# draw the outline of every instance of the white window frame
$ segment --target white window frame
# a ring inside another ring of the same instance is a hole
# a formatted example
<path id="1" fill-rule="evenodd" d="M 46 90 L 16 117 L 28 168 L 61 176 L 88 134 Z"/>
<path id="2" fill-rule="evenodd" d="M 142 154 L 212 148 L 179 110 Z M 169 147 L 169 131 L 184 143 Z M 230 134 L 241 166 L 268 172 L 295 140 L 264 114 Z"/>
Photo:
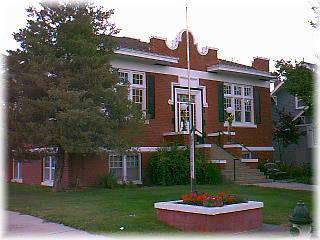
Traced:
<path id="1" fill-rule="evenodd" d="M 202 132 L 202 104 L 201 91 L 197 89 L 198 90 L 191 90 L 191 95 L 194 95 L 195 97 L 195 111 L 196 115 L 194 116 L 195 118 L 195 126 L 198 131 Z M 175 108 L 174 106 L 175 112 L 175 132 L 185 134 L 189 133 L 189 129 L 187 126 L 187 131 L 178 131 L 180 130 L 179 123 L 179 115 L 177 103 L 178 94 L 188 94 L 188 89 L 182 88 L 176 88 L 174 92 L 174 100 Z"/>
<path id="2" fill-rule="evenodd" d="M 235 117 L 232 124 L 235 127 L 252 127 L 256 128 L 257 126 L 254 122 L 254 105 L 253 90 L 253 86 L 230 83 L 226 83 L 223 85 L 230 86 L 231 88 L 231 93 L 229 94 L 224 93 L 224 98 L 230 98 L 231 100 L 231 107 L 233 110 L 233 116 L 235 116 L 235 100 L 236 98 L 241 99 L 241 122 L 235 121 Z M 246 99 L 251 100 L 251 121 L 246 123 L 245 118 L 245 105 L 244 100 Z M 241 87 L 241 95 L 235 95 L 235 87 Z M 245 96 L 245 88 L 250 88 L 251 90 L 251 94 L 247 96 Z M 225 120 L 224 126 L 228 126 L 227 120 L 226 122 Z"/>
<path id="3" fill-rule="evenodd" d="M 53 170 L 55 173 L 56 169 L 53 163 L 56 158 L 55 156 L 45 156 L 47 157 L 43 157 L 42 162 L 43 160 L 42 175 L 42 180 L 41 185 L 49 186 L 53 186 L 54 182 L 53 174 Z M 49 168 L 50 169 L 49 174 L 49 178 L 47 179 L 45 179 L 45 168 Z M 45 161 L 49 160 L 49 167 L 45 167 Z"/>
<path id="4" fill-rule="evenodd" d="M 299 100 L 301 103 L 301 100 L 303 104 L 304 104 L 302 100 L 303 99 L 301 99 L 297 96 L 295 96 L 295 108 L 301 110 L 301 109 L 305 109 L 307 107 L 305 105 L 299 106 Z"/>
<path id="5" fill-rule="evenodd" d="M 139 179 L 137 180 L 132 181 L 132 183 L 138 184 L 142 184 L 142 174 L 141 157 L 141 153 L 129 153 L 127 154 L 121 155 L 122 163 L 122 171 L 123 179 L 118 181 L 118 183 L 126 183 L 127 181 L 127 155 L 138 155 L 139 167 Z M 121 168 L 119 167 L 111 167 L 110 160 L 110 156 L 113 157 L 117 157 L 120 155 L 114 154 L 109 154 L 108 160 L 108 164 L 109 174 L 111 170 L 111 169 L 116 168 Z"/>
<path id="6" fill-rule="evenodd" d="M 22 183 L 23 180 L 22 175 L 22 161 L 20 160 L 13 160 L 13 173 L 12 177 L 11 182 L 17 182 Z M 17 174 L 15 171 L 15 165 L 17 165 Z"/>
<path id="7" fill-rule="evenodd" d="M 132 89 L 142 89 L 142 110 L 145 115 L 146 113 L 146 76 L 145 72 L 135 71 L 131 70 L 119 69 L 118 72 L 121 73 L 126 73 L 128 74 L 129 88 L 128 99 L 132 101 L 133 99 L 132 93 Z M 133 76 L 134 74 L 138 74 L 142 75 L 142 84 L 133 84 Z"/>

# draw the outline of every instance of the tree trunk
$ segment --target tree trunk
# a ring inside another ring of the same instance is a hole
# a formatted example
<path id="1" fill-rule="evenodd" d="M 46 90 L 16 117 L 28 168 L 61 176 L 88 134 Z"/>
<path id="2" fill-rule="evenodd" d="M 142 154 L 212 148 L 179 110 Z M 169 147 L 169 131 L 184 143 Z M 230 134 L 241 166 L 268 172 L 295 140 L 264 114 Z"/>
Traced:
<path id="1" fill-rule="evenodd" d="M 56 166 L 55 171 L 55 177 L 54 181 L 53 190 L 55 192 L 63 191 L 62 180 L 63 176 L 64 168 L 65 152 L 63 148 L 59 147 L 58 150 Z"/>

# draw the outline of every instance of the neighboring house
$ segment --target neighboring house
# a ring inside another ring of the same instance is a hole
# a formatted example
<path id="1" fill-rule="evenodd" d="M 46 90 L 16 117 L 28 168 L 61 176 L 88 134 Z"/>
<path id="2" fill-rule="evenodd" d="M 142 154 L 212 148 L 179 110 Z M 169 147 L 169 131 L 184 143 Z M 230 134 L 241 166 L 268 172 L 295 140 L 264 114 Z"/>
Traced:
<path id="1" fill-rule="evenodd" d="M 285 148 L 281 154 L 281 160 L 280 157 L 278 142 L 274 141 L 274 146 L 275 150 L 274 159 L 277 161 L 283 160 L 281 161 L 296 163 L 301 164 L 309 162 L 310 163 L 312 161 L 313 155 L 316 145 L 316 132 L 315 125 L 313 120 L 310 116 L 306 116 L 305 113 L 306 107 L 301 99 L 296 96 L 291 95 L 284 87 L 284 81 L 279 80 L 275 82 L 275 88 L 271 93 L 272 105 L 272 109 L 273 121 L 277 122 L 279 119 L 279 111 L 286 111 L 291 114 L 299 129 L 302 134 L 299 139 L 297 144 L 292 144 Z M 314 64 L 306 63 L 304 65 L 314 71 L 316 66 Z"/>
<path id="2" fill-rule="evenodd" d="M 131 83 L 129 97 L 135 102 L 140 104 L 147 117 L 143 134 L 135 139 L 138 145 L 125 155 L 118 155 L 108 151 L 100 156 L 92 156 L 89 162 L 71 155 L 65 162 L 64 181 L 65 186 L 76 185 L 84 186 L 96 184 L 97 176 L 110 171 L 116 174 L 118 179 L 140 183 L 146 182 L 148 175 L 147 170 L 149 158 L 165 143 L 177 140 L 186 142 L 189 132 L 184 130 L 182 108 L 183 104 L 187 102 L 188 90 L 186 40 L 186 31 L 181 31 L 171 45 L 165 38 L 151 37 L 149 42 L 143 42 L 139 40 L 125 37 L 119 37 L 119 47 L 116 51 L 115 57 L 111 60 L 111 65 L 119 70 L 120 77 L 126 79 Z M 218 58 L 218 49 L 206 47 L 199 50 L 191 33 L 190 38 L 191 91 L 192 108 L 187 110 L 187 119 L 191 118 L 197 130 L 197 135 L 206 137 L 197 143 L 196 148 L 208 153 L 210 161 L 219 163 L 222 169 L 226 169 L 231 158 L 229 153 L 236 153 L 240 157 L 243 168 L 255 168 L 258 162 L 272 159 L 273 152 L 272 139 L 272 119 L 269 83 L 272 76 L 269 70 L 269 59 L 255 57 L 251 67 Z M 8 165 L 12 174 L 8 177 L 19 182 L 52 185 L 55 169 L 54 148 L 51 156 L 30 160 L 17 157 Z M 235 117 L 232 136 L 238 139 L 240 143 L 234 144 L 227 143 L 222 135 L 222 145 L 218 146 L 214 145 L 221 138 L 219 131 L 226 135 L 227 124 L 224 118 L 224 110 L 229 106 L 233 108 Z M 46 149 L 37 149 L 33 151 L 41 152 Z"/>

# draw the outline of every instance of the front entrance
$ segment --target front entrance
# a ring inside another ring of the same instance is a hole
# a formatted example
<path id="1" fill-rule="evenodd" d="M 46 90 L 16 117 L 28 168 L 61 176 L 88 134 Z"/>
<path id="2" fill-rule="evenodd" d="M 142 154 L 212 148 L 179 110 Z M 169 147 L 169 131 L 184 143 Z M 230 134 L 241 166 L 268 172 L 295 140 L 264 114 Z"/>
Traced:
<path id="1" fill-rule="evenodd" d="M 189 133 L 190 125 L 199 131 L 202 131 L 202 103 L 201 92 L 198 90 L 191 90 L 191 107 L 189 106 L 188 101 L 189 97 L 188 94 L 188 90 L 184 88 L 177 88 L 175 92 L 175 131 L 183 133 Z"/>

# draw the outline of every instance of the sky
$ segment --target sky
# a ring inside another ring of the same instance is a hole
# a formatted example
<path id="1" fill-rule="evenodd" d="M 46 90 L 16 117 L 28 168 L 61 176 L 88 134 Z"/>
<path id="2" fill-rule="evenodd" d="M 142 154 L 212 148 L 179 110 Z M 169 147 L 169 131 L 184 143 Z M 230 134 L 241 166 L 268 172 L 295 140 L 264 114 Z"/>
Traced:
<path id="1" fill-rule="evenodd" d="M 275 59 L 303 60 L 310 62 L 316 62 L 315 54 L 317 50 L 315 43 L 317 39 L 317 31 L 310 26 L 308 22 L 313 16 L 311 8 L 313 2 L 309 0 L 299 0 L 295 1 L 285 0 L 270 0 L 266 1 L 244 0 L 225 0 L 221 1 L 197 0 L 188 0 L 188 16 L 189 28 L 199 46 L 208 46 L 218 48 L 218 57 L 250 65 L 255 56 L 270 58 L 271 70 Z M 122 30 L 118 36 L 124 36 L 137 38 L 143 41 L 149 41 L 149 37 L 154 36 L 166 37 L 169 41 L 174 39 L 180 30 L 186 28 L 185 13 L 185 6 L 186 0 L 137 0 L 133 1 L 125 0 L 96 0 L 92 2 L 110 9 L 115 9 L 115 13 L 111 20 Z M 18 47 L 11 34 L 26 24 L 25 8 L 30 5 L 37 5 L 39 1 L 12 0 L 2 2 L 0 12 L 0 27 L 1 31 L 0 44 L 0 52 L 5 54 L 7 49 L 14 49 Z"/>

